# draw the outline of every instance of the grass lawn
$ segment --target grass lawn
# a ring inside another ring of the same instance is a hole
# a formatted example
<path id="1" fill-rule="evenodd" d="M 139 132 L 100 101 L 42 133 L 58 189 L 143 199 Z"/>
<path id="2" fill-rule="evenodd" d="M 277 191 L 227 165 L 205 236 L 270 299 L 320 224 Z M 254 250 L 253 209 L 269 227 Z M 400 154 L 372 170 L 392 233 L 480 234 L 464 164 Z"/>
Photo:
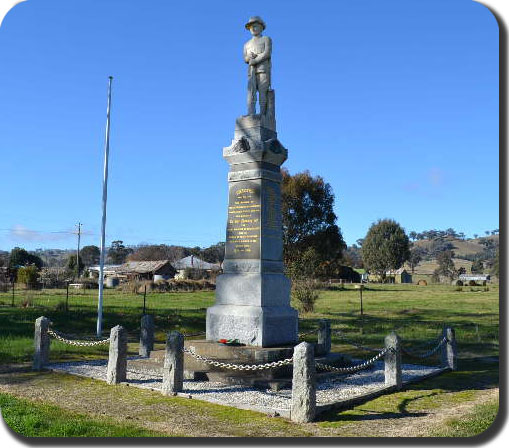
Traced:
<path id="1" fill-rule="evenodd" d="M 152 431 L 131 425 L 115 423 L 111 418 L 91 418 L 86 415 L 64 410 L 56 406 L 43 403 L 35 403 L 29 400 L 16 398 L 8 394 L 0 393 L 0 407 L 4 420 L 11 429 L 20 434 L 27 437 L 159 437 L 168 435 L 161 432 Z"/>
<path id="2" fill-rule="evenodd" d="M 297 425 L 240 410 L 179 399 L 170 400 L 153 392 L 150 399 L 157 406 L 171 406 L 174 412 L 189 419 L 203 418 L 211 424 L 198 425 L 196 430 L 187 426 L 176 432 L 165 427 L 171 419 L 169 413 L 162 425 L 141 429 L 175 435 L 210 435 L 211 425 L 219 425 L 212 434 L 256 436 L 271 421 L 263 436 L 330 435 L 344 436 L 423 435 L 465 435 L 481 432 L 492 419 L 496 396 L 486 395 L 498 388 L 498 358 L 499 299 L 498 285 L 489 285 L 488 291 L 482 287 L 463 287 L 461 291 L 450 285 L 370 285 L 363 292 L 364 316 L 360 316 L 359 291 L 349 284 L 343 289 L 322 291 L 313 313 L 300 315 L 299 332 L 305 332 L 315 329 L 319 318 L 330 318 L 333 328 L 339 329 L 352 340 L 371 347 L 381 347 L 385 336 L 392 330 L 397 330 L 407 348 L 415 348 L 436 338 L 445 324 L 455 327 L 459 353 L 458 371 L 411 386 L 408 390 L 381 397 L 347 411 L 327 413 L 313 424 Z M 11 292 L 0 293 L 0 364 L 12 364 L 30 361 L 33 353 L 33 326 L 36 318 L 44 314 L 53 321 L 55 328 L 65 333 L 91 336 L 95 334 L 97 291 L 75 292 L 69 297 L 69 312 L 61 306 L 66 292 L 48 290 L 37 292 L 17 292 L 16 307 L 11 307 Z M 147 295 L 147 310 L 155 316 L 157 348 L 162 348 L 166 331 L 176 328 L 188 334 L 205 330 L 205 309 L 214 303 L 214 292 L 152 293 Z M 64 422 L 68 411 L 108 425 L 113 423 L 98 418 L 105 410 L 82 413 L 71 404 L 82 403 L 88 395 L 74 397 L 88 382 L 74 377 L 64 380 L 62 376 L 29 373 L 30 378 L 22 380 L 32 386 L 31 395 L 39 390 L 48 392 L 36 404 L 46 405 L 57 377 L 58 392 L 51 405 L 61 408 Z M 113 325 L 122 324 L 129 332 L 129 351 L 136 354 L 143 296 L 107 290 L 104 302 L 104 335 Z M 52 340 L 50 360 L 107 357 L 108 348 L 72 347 Z M 0 385 L 8 400 L 35 398 L 14 384 L 20 376 L 7 374 Z M 97 396 L 91 406 L 109 406 L 109 401 L 118 399 L 118 388 L 97 383 L 87 391 L 101 390 L 105 398 L 99 401 Z M 333 350 L 364 358 L 372 356 L 345 343 L 339 335 L 333 335 Z M 139 394 L 151 393 L 125 388 L 129 400 L 141 400 L 140 406 L 144 406 Z M 68 386 L 70 409 L 62 410 L 61 397 Z M 119 422 L 135 431 L 142 430 L 130 420 Z M 7 401 L 12 409 L 22 409 L 23 404 Z M 159 419 L 151 410 L 146 410 L 148 419 Z M 438 358 L 430 358 L 424 363 L 438 364 Z M 62 435 L 59 424 L 55 423 L 54 432 Z M 315 341 L 317 336 L 310 334 L 304 340 Z M 389 422 L 392 429 L 389 435 L 384 432 Z M 478 408 L 473 406 L 485 399 L 489 400 Z M 100 429 L 96 431 L 121 431 L 125 429 Z M 23 423 L 26 430 L 30 434 L 30 423 Z M 29 302 L 31 306 L 21 307 L 22 302 Z M 404 358 L 404 362 L 417 362 L 410 358 Z M 423 422 L 434 421 L 428 428 Z M 182 424 L 179 419 L 172 428 Z M 235 420 L 235 425 L 224 424 Z"/>

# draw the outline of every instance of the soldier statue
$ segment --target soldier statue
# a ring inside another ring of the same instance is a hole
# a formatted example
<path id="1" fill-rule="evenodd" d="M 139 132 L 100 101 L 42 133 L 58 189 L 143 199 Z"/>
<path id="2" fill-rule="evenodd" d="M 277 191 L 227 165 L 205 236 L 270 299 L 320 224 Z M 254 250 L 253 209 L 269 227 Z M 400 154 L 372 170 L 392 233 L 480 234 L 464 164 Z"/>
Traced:
<path id="1" fill-rule="evenodd" d="M 266 27 L 265 22 L 258 16 L 254 16 L 249 19 L 245 26 L 251 33 L 253 37 L 249 41 L 245 43 L 243 52 L 244 60 L 248 65 L 248 92 L 247 101 L 248 115 L 256 115 L 256 94 L 258 91 L 259 99 L 260 115 L 266 115 L 267 111 L 267 98 L 269 90 L 271 86 L 271 60 L 272 42 L 269 36 L 262 36 L 262 32 Z"/>

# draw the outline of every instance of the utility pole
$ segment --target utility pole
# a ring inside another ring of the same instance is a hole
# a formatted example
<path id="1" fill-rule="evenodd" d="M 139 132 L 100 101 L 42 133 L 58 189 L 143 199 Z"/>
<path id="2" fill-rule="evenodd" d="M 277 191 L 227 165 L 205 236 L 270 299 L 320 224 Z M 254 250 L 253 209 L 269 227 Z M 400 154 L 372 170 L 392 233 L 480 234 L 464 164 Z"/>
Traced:
<path id="1" fill-rule="evenodd" d="M 104 160 L 103 187 L 103 192 L 102 201 L 103 205 L 102 210 L 102 223 L 101 230 L 100 253 L 99 287 L 98 304 L 97 335 L 100 338 L 102 334 L 102 320 L 103 292 L 104 270 L 105 246 L 106 211 L 107 197 L 108 167 L 109 147 L 110 125 L 111 88 L 112 81 L 113 77 L 109 75 L 107 112 Z"/>
<path id="2" fill-rule="evenodd" d="M 80 245 L 81 227 L 82 224 L 79 222 L 78 221 L 77 228 L 78 226 L 78 230 L 77 234 L 78 236 L 77 249 L 76 261 L 77 267 L 77 273 L 79 279 L 80 277 L 80 266 L 79 259 Z"/>

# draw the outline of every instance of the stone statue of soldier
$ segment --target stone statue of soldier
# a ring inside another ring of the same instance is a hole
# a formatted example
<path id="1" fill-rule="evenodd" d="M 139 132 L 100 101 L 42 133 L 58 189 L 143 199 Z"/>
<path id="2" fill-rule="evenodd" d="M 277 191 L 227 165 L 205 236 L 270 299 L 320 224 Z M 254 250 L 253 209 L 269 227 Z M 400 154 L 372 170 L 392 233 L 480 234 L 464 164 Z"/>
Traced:
<path id="1" fill-rule="evenodd" d="M 269 90 L 271 86 L 271 60 L 272 42 L 269 36 L 262 36 L 262 32 L 266 27 L 265 22 L 258 16 L 254 16 L 249 19 L 245 26 L 251 33 L 253 37 L 245 43 L 243 51 L 244 61 L 249 65 L 248 70 L 248 90 L 247 103 L 248 115 L 256 115 L 256 93 L 258 92 L 259 97 L 260 115 L 266 115 L 267 111 L 267 99 Z"/>

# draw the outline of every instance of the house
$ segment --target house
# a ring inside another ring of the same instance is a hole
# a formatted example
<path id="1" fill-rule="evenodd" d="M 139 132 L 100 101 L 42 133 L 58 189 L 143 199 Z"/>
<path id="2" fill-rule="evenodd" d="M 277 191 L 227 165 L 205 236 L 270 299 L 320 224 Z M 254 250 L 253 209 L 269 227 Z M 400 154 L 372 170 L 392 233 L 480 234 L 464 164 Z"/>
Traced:
<path id="1" fill-rule="evenodd" d="M 412 275 L 407 272 L 403 267 L 396 270 L 390 270 L 386 271 L 386 283 L 393 283 L 397 284 L 408 283 L 412 283 Z M 372 282 L 380 282 L 381 280 L 377 274 L 369 274 L 368 279 Z"/>
<path id="2" fill-rule="evenodd" d="M 129 280 L 150 280 L 154 281 L 170 279 L 174 277 L 177 271 L 172 265 L 169 260 L 159 260 L 155 261 L 129 261 L 115 268 L 115 276 Z"/>
<path id="3" fill-rule="evenodd" d="M 184 279 L 191 270 L 195 275 L 201 277 L 205 274 L 209 274 L 215 272 L 219 272 L 221 268 L 220 264 L 209 263 L 193 255 L 190 255 L 179 260 L 173 263 L 173 267 L 175 268 L 177 272 L 174 279 Z"/>

